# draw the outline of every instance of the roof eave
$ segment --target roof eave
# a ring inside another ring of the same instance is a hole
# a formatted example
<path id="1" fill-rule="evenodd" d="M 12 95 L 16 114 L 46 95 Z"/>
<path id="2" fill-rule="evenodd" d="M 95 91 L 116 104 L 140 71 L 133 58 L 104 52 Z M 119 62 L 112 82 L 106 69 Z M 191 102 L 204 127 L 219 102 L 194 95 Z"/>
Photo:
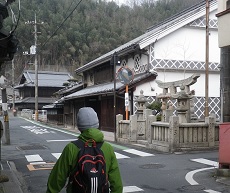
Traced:
<path id="1" fill-rule="evenodd" d="M 103 55 L 101 59 L 98 59 L 100 58 L 94 60 L 91 62 L 87 64 L 86 64 L 79 68 L 74 71 L 76 72 L 74 73 L 79 74 L 85 71 L 97 66 L 106 62 L 110 61 L 114 53 L 117 53 L 118 57 L 122 56 L 128 53 L 135 51 L 139 46 L 138 44 L 132 44 L 132 45 L 124 49 L 116 51 L 116 49 L 108 53 L 110 55 L 103 57 Z"/>

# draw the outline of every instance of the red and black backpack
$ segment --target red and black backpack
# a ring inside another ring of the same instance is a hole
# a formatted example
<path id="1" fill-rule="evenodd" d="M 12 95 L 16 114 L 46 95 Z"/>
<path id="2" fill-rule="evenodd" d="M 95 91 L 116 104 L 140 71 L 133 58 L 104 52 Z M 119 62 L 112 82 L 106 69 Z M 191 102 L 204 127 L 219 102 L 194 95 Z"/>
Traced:
<path id="1" fill-rule="evenodd" d="M 93 140 L 89 140 L 85 142 L 79 139 L 75 141 L 71 142 L 74 143 L 80 150 L 77 157 L 77 163 L 74 169 L 70 174 L 69 181 L 72 185 L 72 193 L 109 193 L 109 187 L 108 178 L 106 172 L 106 162 L 102 150 L 100 149 L 103 143 L 104 142 L 97 143 Z"/>

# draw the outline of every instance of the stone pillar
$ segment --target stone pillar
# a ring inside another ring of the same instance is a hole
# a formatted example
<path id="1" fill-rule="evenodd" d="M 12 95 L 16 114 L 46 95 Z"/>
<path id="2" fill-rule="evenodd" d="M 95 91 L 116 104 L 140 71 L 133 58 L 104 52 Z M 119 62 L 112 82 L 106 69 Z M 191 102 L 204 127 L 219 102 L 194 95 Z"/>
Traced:
<path id="1" fill-rule="evenodd" d="M 146 122 L 145 125 L 145 138 L 147 141 L 148 138 L 149 132 L 148 129 L 149 127 L 148 118 L 151 114 L 152 116 L 152 110 L 148 109 L 145 109 L 143 112 L 143 117 Z"/>
<path id="2" fill-rule="evenodd" d="M 194 105 L 194 98 L 193 96 L 190 100 L 190 121 L 193 122 L 197 122 L 197 118 L 195 114 Z"/>
<path id="3" fill-rule="evenodd" d="M 212 117 L 208 116 L 210 117 L 205 117 L 205 123 L 209 124 L 208 125 L 208 139 L 209 147 L 214 147 L 215 145 L 215 119 L 216 118 Z"/>
<path id="4" fill-rule="evenodd" d="M 133 142 L 137 141 L 137 115 L 131 115 L 130 118 L 130 135 L 129 133 L 130 137 L 129 135 L 129 140 Z"/>
<path id="5" fill-rule="evenodd" d="M 149 115 L 152 115 L 152 110 L 150 109 L 145 109 L 143 112 L 143 120 L 146 120 L 146 128 L 148 127 L 148 125 L 147 120 Z M 148 129 L 146 129 L 144 129 L 146 130 Z M 146 132 L 145 131 L 145 133 L 146 133 Z"/>
<path id="6" fill-rule="evenodd" d="M 146 135 L 148 143 L 151 144 L 152 142 L 153 131 L 152 128 L 152 122 L 156 122 L 156 116 L 152 115 L 150 115 L 147 117 L 147 121 L 146 121 L 148 126 L 146 131 Z"/>
<path id="7" fill-rule="evenodd" d="M 161 119 L 162 122 L 166 122 L 166 117 L 165 119 L 166 115 L 167 103 L 167 99 L 163 98 L 162 100 L 162 104 L 161 108 L 162 112 Z"/>
<path id="8" fill-rule="evenodd" d="M 170 115 L 171 116 L 173 116 L 173 110 L 167 109 L 165 111 L 164 109 L 162 116 L 163 122 L 169 122 Z"/>
<path id="9" fill-rule="evenodd" d="M 118 139 L 119 138 L 121 137 L 121 134 L 119 122 L 122 120 L 123 120 L 123 115 L 122 114 L 118 114 L 117 116 L 116 114 L 116 142 Z"/>
<path id="10" fill-rule="evenodd" d="M 177 116 L 171 116 L 169 119 L 169 150 L 170 152 L 174 152 L 178 146 L 179 144 L 179 117 Z"/>

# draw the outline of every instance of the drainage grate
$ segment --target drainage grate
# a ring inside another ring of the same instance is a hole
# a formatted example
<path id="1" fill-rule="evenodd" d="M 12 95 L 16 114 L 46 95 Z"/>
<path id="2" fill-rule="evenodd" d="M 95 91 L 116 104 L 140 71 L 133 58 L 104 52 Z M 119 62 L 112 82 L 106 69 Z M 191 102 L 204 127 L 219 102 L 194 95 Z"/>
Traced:
<path id="1" fill-rule="evenodd" d="M 25 146 L 21 146 L 15 147 L 19 150 L 33 150 L 46 149 L 46 147 L 41 145 L 29 145 Z"/>
<path id="2" fill-rule="evenodd" d="M 181 189 L 186 191 L 199 192 L 205 189 L 205 187 L 201 185 L 190 185 L 186 186 L 183 186 Z"/>
<path id="3" fill-rule="evenodd" d="M 147 164 L 139 166 L 140 168 L 145 169 L 156 169 L 163 168 L 166 166 L 161 164 L 155 163 L 152 164 Z"/>

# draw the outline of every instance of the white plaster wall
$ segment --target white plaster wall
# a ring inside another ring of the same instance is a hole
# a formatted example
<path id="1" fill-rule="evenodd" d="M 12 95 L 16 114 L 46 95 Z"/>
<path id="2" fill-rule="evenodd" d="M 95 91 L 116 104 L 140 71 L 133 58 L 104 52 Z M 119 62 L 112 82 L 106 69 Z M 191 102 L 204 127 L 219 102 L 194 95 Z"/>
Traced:
<path id="1" fill-rule="evenodd" d="M 209 13 L 209 19 L 217 19 L 216 15 L 218 11 L 217 9 Z M 219 1 L 220 0 L 218 0 L 218 1 Z"/>
<path id="2" fill-rule="evenodd" d="M 155 81 L 153 81 L 137 86 L 136 91 L 135 89 L 134 95 L 139 95 L 141 90 L 143 90 L 145 96 L 155 96 L 163 92 L 161 87 L 160 89 Z M 182 80 L 189 77 L 193 75 L 193 73 L 189 73 L 177 72 L 158 72 L 158 75 L 156 79 L 164 82 L 168 82 Z M 218 74 L 213 74 L 209 73 L 209 97 L 219 97 L 220 95 L 220 75 Z M 195 90 L 195 96 L 202 97 L 206 96 L 205 95 L 205 75 L 204 73 L 199 75 L 201 76 L 198 78 L 196 83 L 190 86 L 190 90 Z M 151 88 L 155 89 L 153 90 L 155 91 L 151 91 Z M 180 90 L 178 87 L 177 91 L 179 92 Z"/>
<path id="3" fill-rule="evenodd" d="M 206 34 L 205 30 L 192 28 L 185 28 L 185 27 L 178 30 L 159 40 L 155 45 L 155 58 L 160 59 L 177 60 L 200 61 L 205 61 L 206 39 Z M 209 53 L 210 51 L 209 57 L 209 61 L 212 62 L 219 62 L 220 60 L 220 50 L 218 46 L 218 32 L 216 31 L 210 31 L 209 42 Z"/>
<path id="4" fill-rule="evenodd" d="M 222 11 L 226 10 L 226 4 L 227 0 L 218 0 L 218 12 L 222 12 Z"/>
<path id="5" fill-rule="evenodd" d="M 223 47 L 228 46 L 230 45 L 230 34 L 229 36 L 230 28 L 230 13 L 226 13 L 228 14 L 223 15 L 218 18 L 218 22 L 219 36 L 219 47 Z"/>
<path id="6" fill-rule="evenodd" d="M 145 65 L 149 63 L 148 61 L 148 57 L 147 52 L 146 54 L 142 54 L 141 57 L 140 64 L 141 66 Z M 128 63 L 127 63 L 130 69 L 134 69 L 134 67 L 135 63 L 134 58 L 129 58 L 128 61 Z M 117 71 L 119 68 L 121 67 L 117 67 Z"/>

